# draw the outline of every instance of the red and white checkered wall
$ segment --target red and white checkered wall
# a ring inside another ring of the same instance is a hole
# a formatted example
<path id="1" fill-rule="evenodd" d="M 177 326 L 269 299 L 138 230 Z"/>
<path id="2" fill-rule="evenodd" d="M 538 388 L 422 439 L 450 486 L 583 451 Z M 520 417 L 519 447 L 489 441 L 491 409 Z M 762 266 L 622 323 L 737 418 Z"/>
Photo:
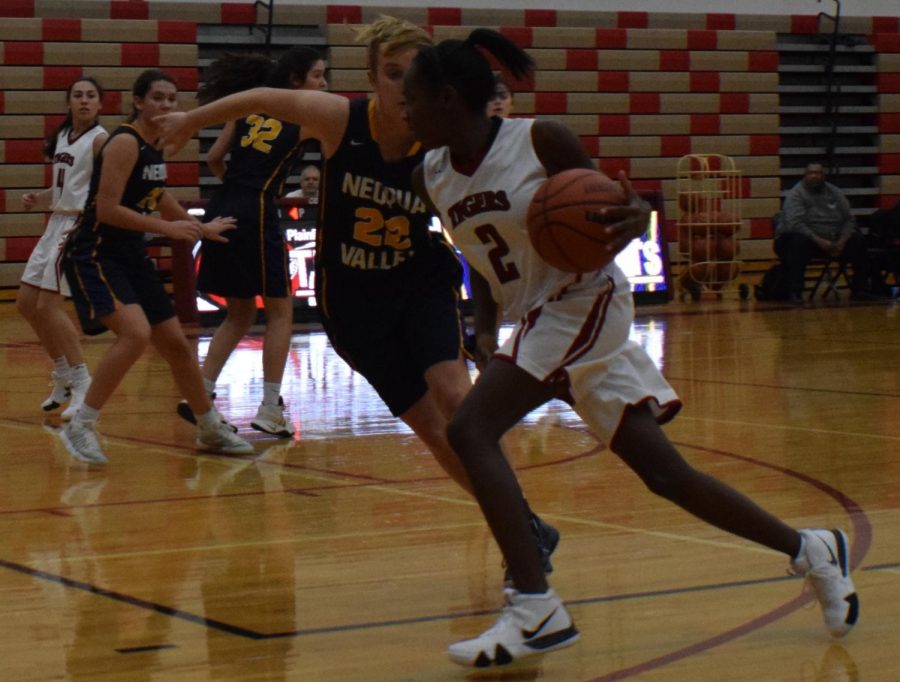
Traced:
<path id="1" fill-rule="evenodd" d="M 278 5 L 278 24 L 319 25 L 328 40 L 332 90 L 349 94 L 366 92 L 365 56 L 350 27 L 390 13 L 427 27 L 437 40 L 465 36 L 475 26 L 496 27 L 532 54 L 539 68 L 531 82 L 516 84 L 515 114 L 562 119 L 578 133 L 588 151 L 609 174 L 625 169 L 639 187 L 662 189 L 666 197 L 670 239 L 674 240 L 674 178 L 678 159 L 689 152 L 730 154 L 743 172 L 743 259 L 772 259 L 769 217 L 780 207 L 777 33 L 817 33 L 816 16 L 473 9 L 465 8 L 401 8 L 348 5 L 304 6 Z M 49 185 L 49 170 L 41 158 L 42 137 L 60 121 L 67 84 L 84 73 L 96 76 L 107 87 L 103 123 L 112 128 L 130 108 L 129 86 L 139 72 L 150 66 L 165 68 L 179 79 L 182 107 L 192 107 L 198 78 L 197 24 L 248 24 L 258 13 L 251 2 L 194 4 L 133 0 L 3 0 L 0 11 L 0 287 L 15 287 L 31 247 L 43 230 L 45 216 L 23 213 L 19 205 L 22 192 Z M 900 198 L 900 17 L 844 17 L 843 31 L 868 35 L 878 55 L 881 202 L 889 206 Z M 170 164 L 170 182 L 179 198 L 196 198 L 199 173 L 196 142 Z"/>

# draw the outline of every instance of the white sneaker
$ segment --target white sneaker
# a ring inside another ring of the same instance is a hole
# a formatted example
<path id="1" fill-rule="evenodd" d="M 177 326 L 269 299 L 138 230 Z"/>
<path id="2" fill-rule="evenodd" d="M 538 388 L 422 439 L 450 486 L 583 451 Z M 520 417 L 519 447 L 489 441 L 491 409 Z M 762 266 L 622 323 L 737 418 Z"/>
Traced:
<path id="1" fill-rule="evenodd" d="M 95 423 L 90 421 L 83 421 L 79 419 L 72 419 L 58 432 L 65 447 L 76 460 L 91 464 L 106 464 L 108 460 L 102 450 L 95 428 Z"/>
<path id="2" fill-rule="evenodd" d="M 62 374 L 54 370 L 51 373 L 51 384 L 52 389 L 50 394 L 43 402 L 41 406 L 44 411 L 52 411 L 57 409 L 70 399 L 70 390 L 69 377 L 68 373 Z"/>
<path id="3" fill-rule="evenodd" d="M 789 572 L 805 577 L 812 587 L 823 612 L 826 627 L 833 637 L 842 637 L 848 633 L 857 622 L 859 613 L 859 601 L 850 575 L 848 543 L 845 533 L 838 529 L 805 529 L 799 531 L 803 539 L 801 550 L 797 558 L 791 561 Z"/>
<path id="4" fill-rule="evenodd" d="M 524 594 L 510 588 L 504 590 L 507 603 L 494 625 L 477 638 L 452 644 L 448 649 L 448 656 L 454 662 L 465 666 L 486 667 L 493 665 L 504 665 L 526 657 L 544 653 L 571 645 L 579 639 L 579 633 L 561 601 L 552 589 L 542 594 Z"/>
<path id="5" fill-rule="evenodd" d="M 293 427 L 287 419 L 283 399 L 280 397 L 278 405 L 271 405 L 261 404 L 259 408 L 256 416 L 251 422 L 252 428 L 262 432 L 281 437 L 290 437 L 294 435 L 294 431 Z"/>
<path id="6" fill-rule="evenodd" d="M 75 415 L 83 404 L 85 396 L 90 386 L 90 377 L 88 376 L 85 380 L 79 381 L 73 381 L 70 387 L 70 401 L 68 406 L 61 412 L 61 419 L 65 421 L 71 420 Z"/>
<path id="7" fill-rule="evenodd" d="M 234 433 L 226 422 L 220 418 L 212 428 L 208 428 L 198 425 L 197 439 L 196 441 L 197 447 L 203 450 L 219 452 L 230 454 L 253 454 L 255 451 L 252 445 Z"/>

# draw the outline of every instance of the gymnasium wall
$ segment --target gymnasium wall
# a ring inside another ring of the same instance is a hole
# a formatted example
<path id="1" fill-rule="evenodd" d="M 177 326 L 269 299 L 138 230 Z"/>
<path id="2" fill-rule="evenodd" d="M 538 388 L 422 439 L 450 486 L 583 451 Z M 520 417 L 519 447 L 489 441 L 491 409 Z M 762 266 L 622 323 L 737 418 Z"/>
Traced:
<path id="1" fill-rule="evenodd" d="M 667 200 L 668 237 L 675 241 L 674 181 L 678 159 L 690 153 L 719 153 L 733 156 L 743 175 L 742 259 L 762 264 L 772 258 L 770 216 L 780 208 L 780 187 L 777 34 L 818 32 L 815 11 L 832 8 L 824 3 L 779 3 L 807 7 L 809 14 L 660 12 L 641 11 L 636 1 L 628 11 L 530 9 L 517 2 L 517 9 L 286 4 L 277 0 L 276 24 L 318 26 L 329 47 L 331 89 L 351 95 L 367 90 L 363 49 L 354 43 L 351 27 L 386 13 L 432 28 L 435 38 L 464 37 L 473 26 L 490 26 L 502 31 L 534 55 L 539 68 L 531 82 L 516 84 L 515 113 L 556 118 L 571 126 L 606 173 L 625 169 L 638 187 L 662 190 Z M 195 3 L 130 0 L 3 0 L 0 13 L 0 287 L 15 287 L 29 251 L 44 228 L 45 215 L 24 213 L 19 207 L 22 192 L 49 184 L 49 168 L 41 161 L 41 137 L 62 118 L 65 86 L 81 73 L 96 75 L 108 90 L 103 122 L 110 129 L 130 108 L 129 86 L 142 69 L 157 65 L 174 73 L 180 81 L 182 107 L 192 107 L 198 76 L 196 32 L 198 24 L 247 24 L 266 15 L 250 3 Z M 867 35 L 878 52 L 880 153 L 878 157 L 883 205 L 900 199 L 900 19 L 894 16 L 844 16 L 842 31 Z M 197 143 L 186 148 L 170 165 L 170 184 L 178 197 L 195 198 L 198 194 Z"/>

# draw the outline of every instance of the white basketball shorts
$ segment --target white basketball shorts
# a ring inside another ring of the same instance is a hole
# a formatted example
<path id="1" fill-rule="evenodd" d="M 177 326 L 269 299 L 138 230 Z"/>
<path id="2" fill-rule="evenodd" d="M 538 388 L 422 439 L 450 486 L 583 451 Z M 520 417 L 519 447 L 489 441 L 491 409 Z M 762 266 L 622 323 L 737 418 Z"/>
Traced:
<path id="1" fill-rule="evenodd" d="M 65 296 L 70 296 L 70 290 L 62 270 L 62 259 L 64 245 L 79 216 L 53 213 L 49 219 L 44 233 L 36 245 L 28 260 L 22 276 L 21 281 L 40 289 L 59 293 Z"/>
<path id="2" fill-rule="evenodd" d="M 590 284 L 566 289 L 553 299 L 530 311 L 516 325 L 511 335 L 497 352 L 498 357 L 511 362 L 541 381 L 566 384 L 573 409 L 607 445 L 611 443 L 627 407 L 647 403 L 660 424 L 674 417 L 681 406 L 678 396 L 643 348 L 629 337 L 634 315 L 633 299 L 627 280 L 616 284 L 611 276 L 602 274 Z"/>

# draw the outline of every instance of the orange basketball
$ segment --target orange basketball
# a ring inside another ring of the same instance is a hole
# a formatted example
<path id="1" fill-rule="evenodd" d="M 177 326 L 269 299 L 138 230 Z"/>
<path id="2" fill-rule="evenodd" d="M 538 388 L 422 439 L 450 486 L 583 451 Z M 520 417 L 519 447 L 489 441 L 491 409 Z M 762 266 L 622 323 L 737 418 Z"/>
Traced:
<path id="1" fill-rule="evenodd" d="M 564 171 L 548 178 L 537 190 L 530 204 L 527 217 L 528 232 L 532 244 L 542 259 L 555 268 L 569 272 L 583 273 L 599 270 L 610 262 L 615 255 L 605 251 L 606 242 L 603 231 L 607 221 L 599 212 L 606 207 L 626 205 L 628 200 L 621 184 L 592 169 L 578 168 Z"/>

